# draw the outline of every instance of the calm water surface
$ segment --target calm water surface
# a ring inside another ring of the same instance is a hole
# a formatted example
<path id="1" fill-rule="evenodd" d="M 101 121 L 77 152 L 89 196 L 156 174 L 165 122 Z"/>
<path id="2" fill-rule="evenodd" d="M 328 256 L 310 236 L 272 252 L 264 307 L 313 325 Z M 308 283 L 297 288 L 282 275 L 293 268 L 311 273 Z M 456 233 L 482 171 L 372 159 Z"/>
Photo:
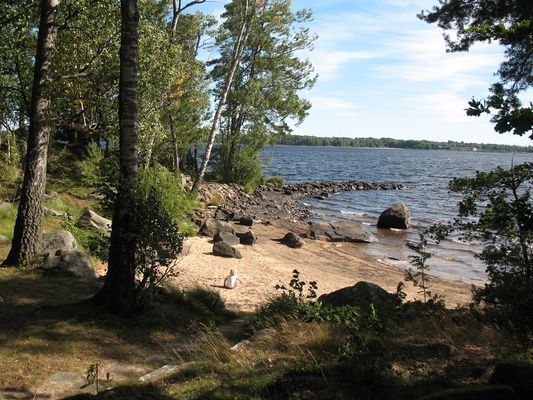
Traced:
<path id="1" fill-rule="evenodd" d="M 338 220 L 349 219 L 364 222 L 379 239 L 379 243 L 367 246 L 368 252 L 386 263 L 408 267 L 409 250 L 404 246 L 407 240 L 417 241 L 419 229 L 435 223 L 448 221 L 456 215 L 459 195 L 448 193 L 447 187 L 451 177 L 474 176 L 476 171 L 490 170 L 498 166 L 507 168 L 514 164 L 533 160 L 533 154 L 491 153 L 427 150 L 381 149 L 327 147 L 290 146 L 265 147 L 262 154 L 265 175 L 281 175 L 289 182 L 360 180 L 370 182 L 384 182 L 389 181 L 406 185 L 408 190 L 396 191 L 358 191 L 339 193 L 323 201 L 310 198 L 303 200 L 311 207 L 312 219 Z M 472 256 L 480 247 L 447 240 L 437 247 L 430 248 L 434 255 L 430 262 L 432 274 L 478 283 L 485 281 L 484 266 Z M 379 213 L 396 202 L 404 202 L 411 210 L 413 227 L 407 232 L 379 230 L 375 227 Z"/>

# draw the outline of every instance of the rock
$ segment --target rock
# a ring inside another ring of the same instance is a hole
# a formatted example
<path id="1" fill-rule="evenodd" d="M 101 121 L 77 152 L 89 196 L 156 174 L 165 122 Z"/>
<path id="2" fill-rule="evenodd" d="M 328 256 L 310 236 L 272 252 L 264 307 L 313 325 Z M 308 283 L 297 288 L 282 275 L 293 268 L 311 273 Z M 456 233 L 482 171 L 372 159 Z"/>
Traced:
<path id="1" fill-rule="evenodd" d="M 67 251 L 57 250 L 55 253 L 46 255 L 40 267 L 45 275 L 73 277 L 79 279 L 89 281 L 96 280 L 96 275 L 89 257 L 84 253 L 74 250 Z"/>
<path id="2" fill-rule="evenodd" d="M 241 260 L 242 256 L 239 250 L 235 248 L 224 242 L 220 241 L 220 242 L 215 243 L 213 247 L 213 254 L 217 255 L 218 256 L 230 258 L 237 258 Z"/>
<path id="3" fill-rule="evenodd" d="M 110 232 L 111 228 L 112 221 L 101 216 L 91 210 L 87 209 L 81 216 L 76 225 L 79 227 L 96 229 L 102 232 Z"/>
<path id="4" fill-rule="evenodd" d="M 396 296 L 386 291 L 376 284 L 361 281 L 353 285 L 355 286 L 343 288 L 328 294 L 324 294 L 318 298 L 318 301 L 328 305 L 335 306 L 351 305 L 366 308 L 370 303 L 379 308 L 393 307 L 399 303 Z"/>
<path id="5" fill-rule="evenodd" d="M 195 362 L 187 362 L 180 365 L 165 365 L 162 367 L 149 373 L 144 375 L 139 378 L 140 381 L 146 383 L 150 382 L 161 381 L 168 378 L 182 370 L 197 363 Z"/>
<path id="6" fill-rule="evenodd" d="M 237 233 L 237 237 L 238 236 L 240 240 L 240 244 L 245 245 L 251 246 L 255 244 L 257 240 L 257 235 L 251 230 L 244 233 Z"/>
<path id="7" fill-rule="evenodd" d="M 387 209 L 380 214 L 377 224 L 378 228 L 385 228 L 406 229 L 409 227 L 411 214 L 409 210 L 406 205 L 402 203 L 398 203 Z"/>
<path id="8" fill-rule="evenodd" d="M 50 253 L 55 254 L 57 250 L 66 251 L 78 251 L 78 245 L 76 240 L 72 233 L 68 231 L 63 230 L 45 234 L 43 236 L 42 254 L 46 254 Z"/>
<path id="9" fill-rule="evenodd" d="M 240 225 L 249 226 L 249 227 L 253 226 L 254 222 L 254 219 L 249 215 L 245 215 L 240 218 L 239 223 Z"/>
<path id="10" fill-rule="evenodd" d="M 418 399 L 420 400 L 516 400 L 519 398 L 511 387 L 503 385 L 481 385 L 460 389 L 456 389 L 440 391 Z"/>
<path id="11" fill-rule="evenodd" d="M 69 217 L 67 213 L 45 207 L 44 208 L 45 213 L 54 217 L 65 218 Z"/>
<path id="12" fill-rule="evenodd" d="M 525 398 L 533 393 L 533 364 L 514 362 L 501 362 L 495 365 L 494 371 L 489 380 L 489 384 L 503 384 L 512 387 L 520 398 Z"/>
<path id="13" fill-rule="evenodd" d="M 46 200 L 49 200 L 54 199 L 59 197 L 59 194 L 57 192 L 53 191 L 46 191 L 44 196 Z"/>
<path id="14" fill-rule="evenodd" d="M 193 183 L 192 179 L 189 175 L 183 174 L 181 176 L 181 184 L 182 188 L 186 189 L 190 189 L 192 187 L 192 183 Z"/>
<path id="15" fill-rule="evenodd" d="M 49 384 L 53 386 L 56 390 L 61 388 L 61 391 L 65 391 L 67 389 L 77 389 L 87 382 L 86 381 L 82 373 L 76 372 L 59 372 L 52 375 L 49 379 Z"/>
<path id="16" fill-rule="evenodd" d="M 301 248 L 305 243 L 299 236 L 292 232 L 288 232 L 281 240 L 281 243 L 291 248 Z"/>
<path id="17" fill-rule="evenodd" d="M 235 351 L 240 350 L 240 349 L 248 346 L 251 342 L 250 340 L 246 340 L 246 339 L 239 342 L 232 347 L 231 346 L 230 350 Z"/>
<path id="18" fill-rule="evenodd" d="M 12 203 L 6 202 L 0 202 L 0 211 L 7 211 L 12 209 L 13 208 Z"/>
<path id="19" fill-rule="evenodd" d="M 5 244 L 10 243 L 10 239 L 8 237 L 1 235 L 0 236 L 0 244 Z"/>
<path id="20" fill-rule="evenodd" d="M 199 231 L 199 233 L 205 236 L 213 237 L 217 234 L 221 232 L 225 232 L 233 234 L 235 233 L 234 229 L 232 225 L 228 223 L 223 221 L 219 221 L 212 218 L 208 218 L 202 225 Z"/>
<path id="21" fill-rule="evenodd" d="M 240 241 L 238 237 L 230 233 L 226 232 L 219 232 L 213 238 L 215 242 L 224 242 L 231 246 L 234 246 L 240 244 Z"/>
<path id="22" fill-rule="evenodd" d="M 362 223 L 351 221 L 331 222 L 318 221 L 316 222 L 310 222 L 308 229 L 307 236 L 312 239 L 323 240 L 334 242 L 372 243 L 377 242 L 377 238 L 369 232 L 366 229 Z"/>

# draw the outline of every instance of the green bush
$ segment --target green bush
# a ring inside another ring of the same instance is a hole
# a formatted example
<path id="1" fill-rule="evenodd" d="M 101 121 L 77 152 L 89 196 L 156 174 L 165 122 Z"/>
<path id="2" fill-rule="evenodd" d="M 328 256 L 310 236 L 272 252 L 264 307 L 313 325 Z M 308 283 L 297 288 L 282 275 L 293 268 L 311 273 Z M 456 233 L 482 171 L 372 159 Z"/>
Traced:
<path id="1" fill-rule="evenodd" d="M 86 186 L 91 187 L 96 187 L 102 181 L 102 165 L 104 162 L 104 155 L 99 145 L 96 142 L 92 142 L 88 145 L 85 157 L 75 162 L 81 173 L 81 183 Z"/>
<path id="2" fill-rule="evenodd" d="M 228 313 L 224 300 L 217 291 L 204 287 L 196 287 L 184 293 L 184 300 L 190 304 L 192 308 L 199 311 L 203 314 L 213 313 L 219 315 L 223 315 Z"/>
<path id="3" fill-rule="evenodd" d="M 141 196 L 146 197 L 149 193 L 158 198 L 158 202 L 166 214 L 171 218 L 172 222 L 178 226 L 181 233 L 186 236 L 190 236 L 194 234 L 196 230 L 191 218 L 194 209 L 199 208 L 199 202 L 196 194 L 192 194 L 184 190 L 181 186 L 181 177 L 173 173 L 162 167 L 157 168 L 148 168 L 141 171 L 140 176 L 138 189 Z"/>
<path id="4" fill-rule="evenodd" d="M 285 180 L 283 177 L 279 176 L 265 176 L 262 182 L 262 184 L 282 184 L 286 181 Z"/>
<path id="5" fill-rule="evenodd" d="M 17 187 L 22 183 L 23 173 L 22 167 L 23 165 L 23 156 L 18 146 L 15 135 L 11 133 L 7 133 L 5 136 L 5 144 L 0 147 L 0 189 L 7 187 Z M 4 143 L 3 139 L 0 143 Z"/>
<path id="6" fill-rule="evenodd" d="M 64 229 L 72 233 L 76 240 L 83 250 L 102 261 L 106 261 L 108 257 L 110 242 L 110 236 L 108 234 L 91 229 L 84 229 L 77 226 L 70 221 L 63 224 L 63 229 Z"/>

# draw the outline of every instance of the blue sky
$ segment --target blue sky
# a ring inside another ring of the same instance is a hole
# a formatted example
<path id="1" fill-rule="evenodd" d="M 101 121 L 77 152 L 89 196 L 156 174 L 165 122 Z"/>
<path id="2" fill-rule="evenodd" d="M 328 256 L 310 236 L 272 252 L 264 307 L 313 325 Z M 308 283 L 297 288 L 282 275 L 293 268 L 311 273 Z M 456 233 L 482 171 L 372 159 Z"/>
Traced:
<path id="1" fill-rule="evenodd" d="M 464 110 L 470 97 L 484 98 L 490 85 L 495 79 L 494 74 L 502 60 L 503 49 L 496 45 L 479 44 L 466 53 L 446 53 L 442 32 L 438 27 L 419 20 L 416 16 L 421 10 L 431 8 L 438 0 L 293 0 L 293 9 L 310 8 L 315 16 L 310 29 L 319 36 L 312 51 L 300 55 L 310 59 L 319 75 L 318 82 L 310 92 L 301 93 L 314 104 L 305 122 L 293 130 L 295 134 L 323 136 L 370 137 L 392 137 L 402 139 L 423 139 L 441 141 L 451 140 L 473 142 L 531 145 L 531 140 L 508 134 L 502 135 L 495 133 L 488 117 L 466 117 Z M 214 0 L 195 9 L 219 15 L 226 1 Z"/>

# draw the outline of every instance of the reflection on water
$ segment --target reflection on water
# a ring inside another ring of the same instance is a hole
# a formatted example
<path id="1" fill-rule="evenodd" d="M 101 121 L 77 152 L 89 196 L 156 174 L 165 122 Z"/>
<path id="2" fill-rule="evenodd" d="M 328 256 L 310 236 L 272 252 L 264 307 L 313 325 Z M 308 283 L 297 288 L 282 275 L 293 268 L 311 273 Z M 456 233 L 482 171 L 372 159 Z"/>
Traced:
<path id="1" fill-rule="evenodd" d="M 360 180 L 370 182 L 381 182 L 390 181 L 406 185 L 408 189 L 400 191 L 357 191 L 340 193 L 324 200 L 310 198 L 304 199 L 313 212 L 312 219 L 338 220 L 345 219 L 360 221 L 369 225 L 369 229 L 378 237 L 379 243 L 368 246 L 368 252 L 383 261 L 395 265 L 408 266 L 409 249 L 404 245 L 406 240 L 418 241 L 418 228 L 424 228 L 434 223 L 447 221 L 455 216 L 460 195 L 447 193 L 448 182 L 454 177 L 474 176 L 476 170 L 489 170 L 499 166 L 507 168 L 514 164 L 533 160 L 533 154 L 489 153 L 429 150 L 376 149 L 295 146 L 278 146 L 265 148 L 262 154 L 265 175 L 281 175 L 289 182 Z M 485 280 L 485 266 L 472 256 L 481 248 L 449 240 L 429 248 L 434 254 L 429 263 L 433 274 L 479 283 Z M 382 230 L 375 227 L 379 213 L 396 202 L 403 202 L 411 209 L 413 226 L 406 232 Z"/>

